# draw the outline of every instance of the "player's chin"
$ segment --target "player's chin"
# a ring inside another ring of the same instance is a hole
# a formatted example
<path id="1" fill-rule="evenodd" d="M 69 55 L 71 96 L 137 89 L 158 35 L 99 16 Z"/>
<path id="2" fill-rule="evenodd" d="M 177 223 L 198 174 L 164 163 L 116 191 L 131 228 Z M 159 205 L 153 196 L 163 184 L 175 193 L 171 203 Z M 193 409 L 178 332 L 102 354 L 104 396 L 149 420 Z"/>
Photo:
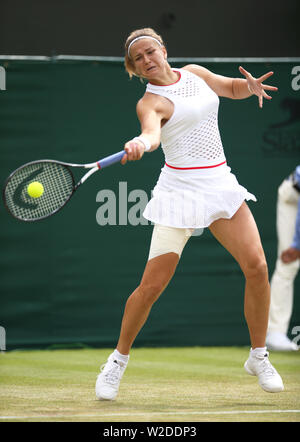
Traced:
<path id="1" fill-rule="evenodd" d="M 152 67 L 149 69 L 144 71 L 143 73 L 143 77 L 148 80 L 150 81 L 152 78 L 152 80 L 155 79 L 158 73 L 158 71 L 157 67 Z"/>

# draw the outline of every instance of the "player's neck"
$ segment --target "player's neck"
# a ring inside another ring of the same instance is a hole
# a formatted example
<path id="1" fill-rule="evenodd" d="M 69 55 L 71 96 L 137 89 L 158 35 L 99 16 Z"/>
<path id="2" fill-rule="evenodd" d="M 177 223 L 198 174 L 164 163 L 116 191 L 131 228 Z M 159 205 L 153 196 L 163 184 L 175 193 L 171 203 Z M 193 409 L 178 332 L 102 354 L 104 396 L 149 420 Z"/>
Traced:
<path id="1" fill-rule="evenodd" d="M 179 80 L 180 76 L 180 72 L 173 70 L 169 65 L 166 70 L 162 72 L 158 75 L 153 77 L 154 78 L 149 78 L 149 82 L 154 85 L 163 86 L 170 85 L 175 83 Z"/>

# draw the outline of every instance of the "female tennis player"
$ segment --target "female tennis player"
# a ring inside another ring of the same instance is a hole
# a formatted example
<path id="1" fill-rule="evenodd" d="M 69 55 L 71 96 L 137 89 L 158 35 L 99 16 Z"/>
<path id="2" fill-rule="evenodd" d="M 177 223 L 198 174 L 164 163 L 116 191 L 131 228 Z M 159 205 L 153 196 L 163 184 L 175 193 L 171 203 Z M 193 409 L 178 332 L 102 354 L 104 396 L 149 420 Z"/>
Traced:
<path id="1" fill-rule="evenodd" d="M 245 200 L 256 200 L 255 196 L 238 183 L 227 164 L 218 128 L 218 118 L 219 96 L 235 99 L 245 99 L 255 94 L 258 98 L 259 107 L 263 107 L 263 99 L 272 99 L 265 91 L 277 91 L 276 87 L 262 84 L 274 72 L 269 72 L 259 78 L 255 78 L 243 68 L 238 68 L 245 78 L 228 78 L 214 73 L 199 65 L 188 65 L 180 69 L 174 69 L 168 64 L 166 47 L 161 37 L 152 29 L 147 28 L 134 31 L 129 36 L 125 45 L 125 66 L 130 77 L 134 75 L 148 81 L 144 95 L 137 104 L 137 113 L 141 126 L 141 134 L 125 144 L 126 154 L 121 162 L 140 160 L 145 152 L 152 152 L 162 144 L 166 162 L 153 192 L 153 197 L 145 208 L 144 217 L 154 223 L 149 256 L 140 284 L 127 300 L 123 317 L 119 339 L 116 348 L 102 368 L 96 383 L 96 395 L 98 399 L 113 400 L 117 395 L 121 378 L 128 363 L 130 349 L 137 335 L 146 321 L 152 307 L 172 278 L 185 245 L 195 229 L 208 227 L 214 236 L 237 261 L 245 277 L 245 293 L 244 310 L 250 336 L 251 346 L 249 357 L 244 366 L 247 373 L 258 377 L 259 384 L 266 392 L 278 392 L 284 390 L 282 379 L 269 360 L 265 343 L 268 320 L 270 293 L 267 264 L 256 224 Z"/>

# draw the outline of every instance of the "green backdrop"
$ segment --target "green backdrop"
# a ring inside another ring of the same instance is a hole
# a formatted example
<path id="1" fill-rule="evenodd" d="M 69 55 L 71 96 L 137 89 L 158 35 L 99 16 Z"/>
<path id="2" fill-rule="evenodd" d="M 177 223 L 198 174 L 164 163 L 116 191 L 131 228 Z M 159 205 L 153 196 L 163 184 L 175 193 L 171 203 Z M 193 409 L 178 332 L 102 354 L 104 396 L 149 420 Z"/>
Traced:
<path id="1" fill-rule="evenodd" d="M 129 163 L 125 166 L 117 165 L 93 176 L 78 191 L 70 203 L 55 216 L 38 223 L 23 223 L 10 217 L 2 203 L 0 208 L 1 230 L 1 283 L 0 325 L 6 329 L 6 350 L 15 348 L 84 345 L 99 347 L 113 347 L 116 343 L 126 299 L 139 283 L 148 255 L 152 226 L 142 221 L 141 212 L 146 197 L 150 196 L 163 164 L 163 152 L 159 149 L 137 162 Z M 139 132 L 139 126 L 135 111 L 136 103 L 146 87 L 136 79 L 129 80 L 120 61 L 19 61 L 2 59 L 0 63 L 6 70 L 6 90 L 0 91 L 0 175 L 2 184 L 11 171 L 28 161 L 44 158 L 80 163 L 91 162 L 122 149 L 124 143 Z M 259 108 L 255 97 L 239 101 L 221 99 L 219 118 L 221 134 L 228 162 L 240 183 L 257 196 L 257 203 L 249 203 L 260 230 L 271 275 L 276 261 L 276 230 L 275 221 L 277 189 L 281 182 L 300 162 L 300 129 L 298 80 L 291 70 L 300 63 L 272 61 L 246 62 L 242 65 L 256 77 L 272 69 L 276 74 L 268 81 L 280 88 L 271 102 L 265 101 L 263 109 Z M 206 229 L 203 235 L 190 238 L 174 278 L 152 310 L 150 317 L 136 341 L 136 346 L 249 345 L 249 336 L 243 313 L 244 278 L 237 264 Z M 228 76 L 239 76 L 238 61 L 213 62 L 208 60 L 201 63 L 213 71 Z M 290 329 L 300 324 L 299 276 L 295 284 L 295 300 Z M 101 227 L 106 218 L 111 222 Z M 180 67 L 185 63 L 177 62 L 174 66 Z"/>

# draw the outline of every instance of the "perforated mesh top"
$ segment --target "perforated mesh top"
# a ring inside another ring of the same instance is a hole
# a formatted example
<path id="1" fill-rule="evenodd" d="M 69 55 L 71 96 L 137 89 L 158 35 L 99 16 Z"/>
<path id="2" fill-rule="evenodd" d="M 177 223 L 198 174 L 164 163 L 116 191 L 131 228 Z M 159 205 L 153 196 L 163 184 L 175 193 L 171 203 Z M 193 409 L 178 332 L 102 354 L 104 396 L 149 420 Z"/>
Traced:
<path id="1" fill-rule="evenodd" d="M 213 165 L 220 162 L 225 161 L 225 157 L 218 126 L 218 116 L 219 98 L 208 86 L 201 78 L 183 69 L 176 69 L 180 75 L 180 79 L 174 84 L 167 86 L 159 86 L 148 83 L 146 91 L 166 97 L 174 104 L 174 111 L 172 116 L 168 122 L 163 126 L 161 133 L 161 140 L 166 162 L 175 167 L 197 167 Z"/>

